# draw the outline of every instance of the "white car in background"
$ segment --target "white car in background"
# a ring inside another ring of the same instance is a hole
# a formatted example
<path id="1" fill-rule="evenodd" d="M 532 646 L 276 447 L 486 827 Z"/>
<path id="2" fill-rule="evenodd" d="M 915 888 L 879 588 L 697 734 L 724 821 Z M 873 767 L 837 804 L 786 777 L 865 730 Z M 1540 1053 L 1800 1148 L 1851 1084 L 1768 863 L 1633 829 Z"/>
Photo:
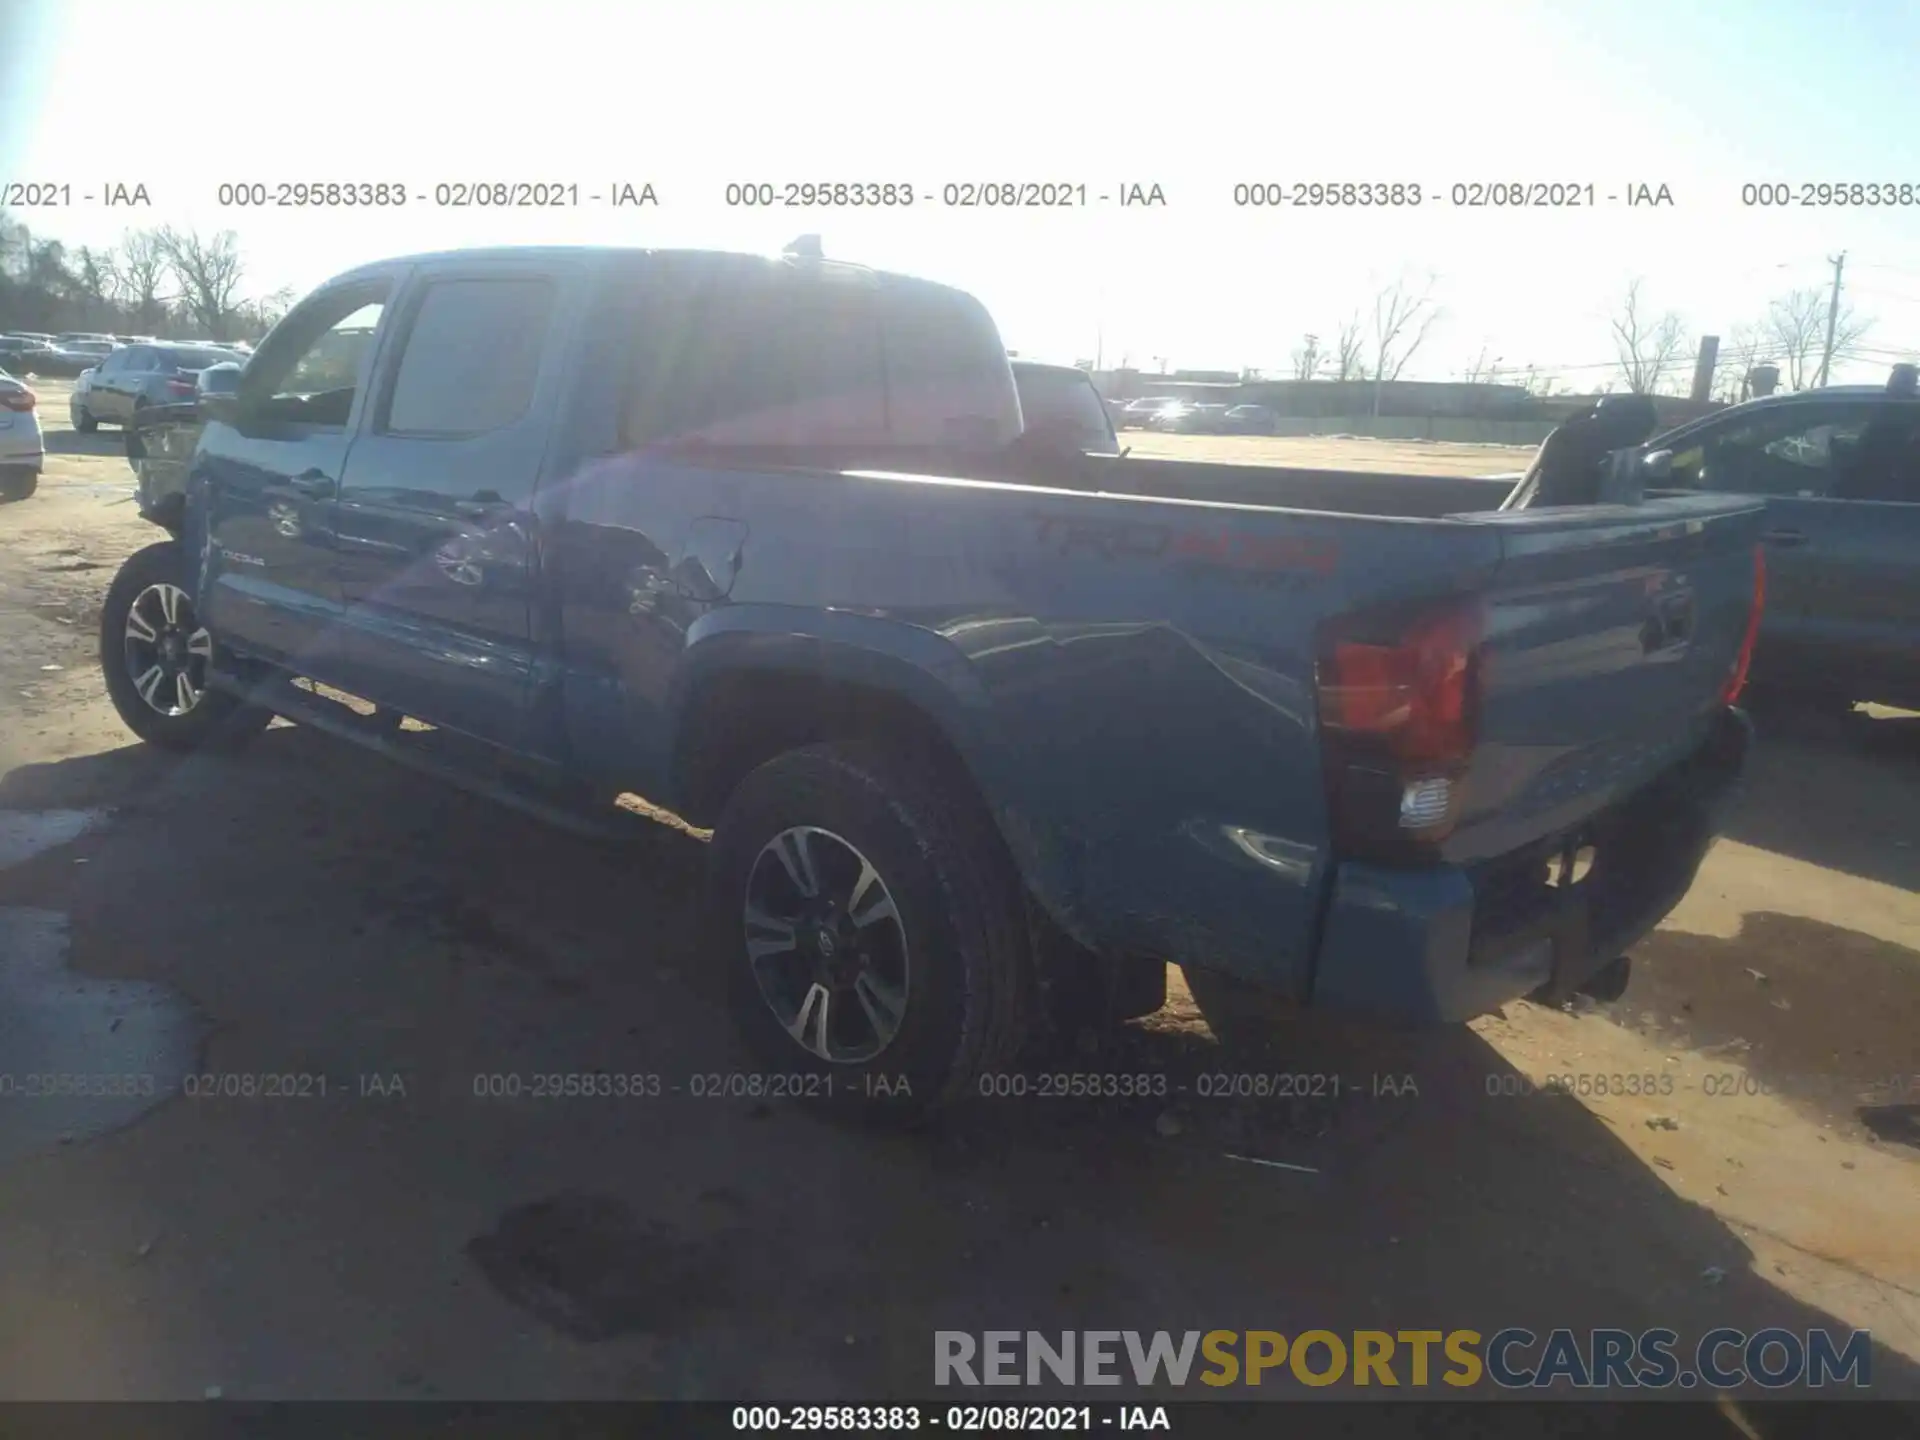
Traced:
<path id="1" fill-rule="evenodd" d="M 24 382 L 0 369 L 0 501 L 24 500 L 34 494 L 44 459 L 44 441 L 37 411 L 37 395 Z"/>

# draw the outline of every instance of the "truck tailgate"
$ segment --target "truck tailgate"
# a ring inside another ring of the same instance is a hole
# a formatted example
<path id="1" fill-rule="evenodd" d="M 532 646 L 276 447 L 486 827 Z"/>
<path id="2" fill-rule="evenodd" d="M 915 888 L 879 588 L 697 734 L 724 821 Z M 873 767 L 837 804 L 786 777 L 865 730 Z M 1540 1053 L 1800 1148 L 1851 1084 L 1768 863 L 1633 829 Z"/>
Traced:
<path id="1" fill-rule="evenodd" d="M 1563 834 L 1642 786 L 1703 743 L 1722 706 L 1722 691 L 1740 655 L 1754 599 L 1756 554 L 1765 506 L 1747 499 L 1688 495 L 1631 506 L 1530 510 L 1457 518 L 1498 528 L 1502 558 L 1489 589 L 1479 684 L 1478 740 L 1464 776 L 1458 824 L 1445 843 L 1446 859 L 1463 864 L 1512 852 L 1544 837 Z"/>

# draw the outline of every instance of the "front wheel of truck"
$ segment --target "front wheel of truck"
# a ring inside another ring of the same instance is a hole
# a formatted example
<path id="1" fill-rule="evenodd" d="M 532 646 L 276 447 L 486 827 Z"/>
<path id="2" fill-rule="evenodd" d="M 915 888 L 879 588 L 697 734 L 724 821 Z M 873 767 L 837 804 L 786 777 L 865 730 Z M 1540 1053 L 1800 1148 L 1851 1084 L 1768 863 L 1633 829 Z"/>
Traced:
<path id="1" fill-rule="evenodd" d="M 974 1094 L 1019 1053 L 1028 981 L 1025 911 L 1019 881 L 984 808 L 927 764 L 870 743 L 828 743 L 788 752 L 760 765 L 739 784 L 714 830 L 708 915 L 715 953 L 727 967 L 729 1002 L 738 1028 L 762 1071 L 756 1080 L 770 1097 L 817 1101 L 821 1109 L 878 1123 L 917 1124 L 952 1102 Z"/>
<path id="2" fill-rule="evenodd" d="M 162 541 L 139 550 L 125 562 L 109 588 L 101 614 L 100 657 L 106 688 L 119 716 L 140 739 L 161 748 L 178 751 L 240 744 L 271 722 L 272 715 L 207 686 L 207 670 L 213 654 L 213 638 L 197 616 L 188 587 L 186 559 L 178 541 Z"/>

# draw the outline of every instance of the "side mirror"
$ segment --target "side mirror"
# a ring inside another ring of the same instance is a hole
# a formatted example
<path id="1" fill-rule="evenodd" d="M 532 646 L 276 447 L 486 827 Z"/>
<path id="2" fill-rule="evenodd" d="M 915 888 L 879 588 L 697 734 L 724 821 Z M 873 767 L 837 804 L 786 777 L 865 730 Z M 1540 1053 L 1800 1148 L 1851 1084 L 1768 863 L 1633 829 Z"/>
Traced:
<path id="1" fill-rule="evenodd" d="M 225 395 L 237 393 L 242 369 L 241 365 L 231 362 L 223 362 L 201 370 L 196 380 L 196 392 L 198 399 L 212 395 Z"/>
<path id="2" fill-rule="evenodd" d="M 206 420 L 237 426 L 240 414 L 239 387 L 242 367 L 229 361 L 202 369 L 196 379 L 195 403 Z"/>
<path id="3" fill-rule="evenodd" d="M 1642 474 L 1648 482 L 1663 482 L 1671 478 L 1674 458 L 1674 453 L 1669 449 L 1663 449 L 1646 454 L 1641 461 Z"/>

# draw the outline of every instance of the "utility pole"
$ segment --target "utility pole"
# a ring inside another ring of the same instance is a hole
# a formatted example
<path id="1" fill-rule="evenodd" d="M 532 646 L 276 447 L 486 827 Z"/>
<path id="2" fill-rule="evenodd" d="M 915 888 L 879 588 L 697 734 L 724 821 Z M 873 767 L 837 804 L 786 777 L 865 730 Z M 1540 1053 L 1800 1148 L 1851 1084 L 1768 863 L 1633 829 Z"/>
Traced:
<path id="1" fill-rule="evenodd" d="M 1707 335 L 1700 340 L 1690 397 L 1695 403 L 1704 403 L 1710 399 L 1719 346 L 1719 336 Z"/>
<path id="2" fill-rule="evenodd" d="M 1842 277 L 1846 252 L 1842 251 L 1839 255 L 1828 258 L 1834 269 L 1834 274 L 1827 321 L 1826 335 L 1816 388 L 1827 386 L 1831 359 L 1833 354 L 1840 301 Z"/>

